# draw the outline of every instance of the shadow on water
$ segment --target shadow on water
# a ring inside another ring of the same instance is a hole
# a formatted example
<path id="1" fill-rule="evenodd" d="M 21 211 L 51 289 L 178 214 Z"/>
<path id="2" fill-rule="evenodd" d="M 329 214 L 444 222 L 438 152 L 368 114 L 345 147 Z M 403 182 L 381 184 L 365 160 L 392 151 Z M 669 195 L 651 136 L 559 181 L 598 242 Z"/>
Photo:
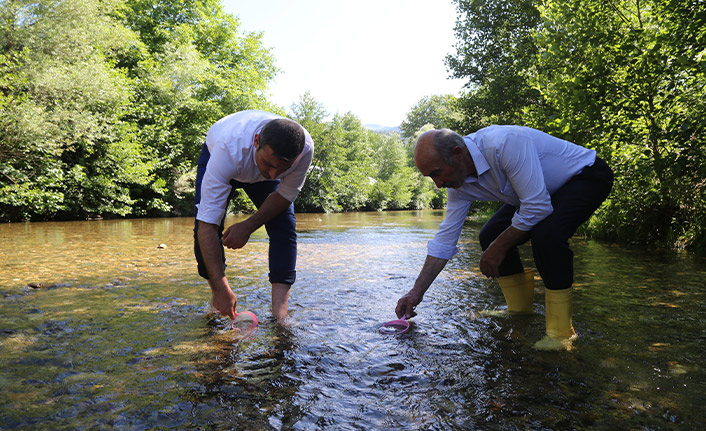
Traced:
<path id="1" fill-rule="evenodd" d="M 685 255 L 631 250 L 582 239 L 572 241 L 576 266 L 574 325 L 580 335 L 574 352 L 537 352 L 530 347 L 544 333 L 542 284 L 536 279 L 535 315 L 522 318 L 488 318 L 478 311 L 504 307 L 497 284 L 479 274 L 477 233 L 483 223 L 470 219 L 464 228 L 458 253 L 420 304 L 410 332 L 398 337 L 379 333 L 380 323 L 394 318 L 395 301 L 411 287 L 425 257 L 425 248 L 444 213 L 428 212 L 298 214 L 299 242 L 298 277 L 290 301 L 290 326 L 278 327 L 269 316 L 265 233 L 258 231 L 245 249 L 228 252 L 228 275 L 242 308 L 257 312 L 262 324 L 253 334 L 231 331 L 227 320 L 208 313 L 209 287 L 197 276 L 191 254 L 191 219 L 170 219 L 0 225 L 0 429 L 271 429 L 402 430 L 615 429 L 666 430 L 704 427 L 701 407 L 706 400 L 704 291 L 706 262 Z M 529 247 L 521 248 L 526 263 L 531 264 Z"/>

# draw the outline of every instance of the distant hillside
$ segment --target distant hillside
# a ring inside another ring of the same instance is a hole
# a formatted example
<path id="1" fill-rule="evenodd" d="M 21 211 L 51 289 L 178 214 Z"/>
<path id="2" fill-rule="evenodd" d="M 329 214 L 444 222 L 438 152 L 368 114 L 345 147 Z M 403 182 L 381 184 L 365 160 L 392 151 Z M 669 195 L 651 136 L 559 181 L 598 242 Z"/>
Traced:
<path id="1" fill-rule="evenodd" d="M 376 124 L 365 124 L 364 127 L 368 129 L 376 132 L 385 134 L 388 133 L 401 133 L 401 130 L 399 126 L 389 127 L 391 126 L 384 126 Z"/>

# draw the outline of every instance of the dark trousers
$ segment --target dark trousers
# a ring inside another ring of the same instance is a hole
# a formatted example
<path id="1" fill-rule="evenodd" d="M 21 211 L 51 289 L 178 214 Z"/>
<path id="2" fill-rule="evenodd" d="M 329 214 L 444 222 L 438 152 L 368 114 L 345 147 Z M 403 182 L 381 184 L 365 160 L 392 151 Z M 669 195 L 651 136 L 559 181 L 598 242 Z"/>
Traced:
<path id="1" fill-rule="evenodd" d="M 609 194 L 613 183 L 613 173 L 609 166 L 600 158 L 596 158 L 595 163 L 574 177 L 555 192 L 551 197 L 553 212 L 529 231 L 535 265 L 547 289 L 568 289 L 573 283 L 573 254 L 568 242 L 581 224 L 588 220 Z M 479 239 L 482 250 L 486 250 L 495 239 L 511 225 L 511 219 L 518 208 L 505 203 L 480 230 Z M 523 267 L 517 247 L 512 247 L 498 269 L 501 276 L 512 275 L 523 272 Z"/>
<path id="2" fill-rule="evenodd" d="M 266 231 L 269 237 L 269 282 L 274 283 L 281 283 L 291 285 L 296 281 L 296 265 L 297 245 L 296 222 L 293 203 L 289 208 L 265 224 Z M 261 206 L 265 199 L 278 188 L 280 180 L 270 180 L 254 183 L 241 183 L 232 179 L 230 183 L 233 188 L 226 204 L 226 208 L 238 188 L 242 188 L 257 208 Z M 195 205 L 199 204 L 201 197 L 201 186 L 210 154 L 206 145 L 204 143 L 198 162 L 195 197 Z M 204 278 L 209 278 L 198 241 L 198 231 L 199 221 L 196 219 L 194 230 L 194 251 L 198 266 L 198 272 Z M 221 221 L 218 233 L 222 244 L 222 237 L 224 228 L 225 214 Z M 222 248 L 222 258 L 224 270 L 226 260 L 224 251 Z"/>

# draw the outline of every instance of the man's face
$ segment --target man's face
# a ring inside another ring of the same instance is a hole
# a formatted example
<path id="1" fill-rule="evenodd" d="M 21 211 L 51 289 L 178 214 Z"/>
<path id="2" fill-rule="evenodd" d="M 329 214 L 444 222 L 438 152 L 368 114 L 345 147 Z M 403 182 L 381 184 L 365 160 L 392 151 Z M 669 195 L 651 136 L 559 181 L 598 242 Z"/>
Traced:
<path id="1" fill-rule="evenodd" d="M 435 150 L 427 152 L 419 157 L 415 158 L 415 163 L 422 174 L 431 178 L 434 182 L 437 188 L 458 188 L 462 186 L 467 176 L 465 166 L 461 163 L 460 158 L 457 154 L 453 155 L 451 164 L 445 163 Z"/>
<path id="2" fill-rule="evenodd" d="M 255 158 L 256 164 L 263 177 L 267 179 L 276 179 L 283 173 L 292 166 L 293 162 L 289 162 L 283 161 L 276 156 L 273 151 L 272 148 L 266 145 L 260 145 L 259 139 L 259 135 L 255 135 L 255 147 L 257 150 L 255 154 Z"/>

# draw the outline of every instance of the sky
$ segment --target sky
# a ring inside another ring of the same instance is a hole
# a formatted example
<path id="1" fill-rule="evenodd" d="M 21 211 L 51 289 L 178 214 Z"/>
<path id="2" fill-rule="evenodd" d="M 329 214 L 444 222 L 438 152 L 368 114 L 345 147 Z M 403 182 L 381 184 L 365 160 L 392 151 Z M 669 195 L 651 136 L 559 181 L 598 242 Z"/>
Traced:
<path id="1" fill-rule="evenodd" d="M 281 72 L 270 85 L 270 100 L 288 111 L 307 90 L 330 114 L 351 112 L 360 118 L 362 123 L 398 127 L 410 110 L 422 97 L 437 94 L 458 94 L 463 86 L 463 80 L 452 80 L 444 62 L 446 55 L 455 53 L 454 27 L 456 19 L 455 5 L 449 0 L 222 0 L 225 11 L 240 18 L 242 32 L 263 32 L 263 45 L 270 49 Z"/>

